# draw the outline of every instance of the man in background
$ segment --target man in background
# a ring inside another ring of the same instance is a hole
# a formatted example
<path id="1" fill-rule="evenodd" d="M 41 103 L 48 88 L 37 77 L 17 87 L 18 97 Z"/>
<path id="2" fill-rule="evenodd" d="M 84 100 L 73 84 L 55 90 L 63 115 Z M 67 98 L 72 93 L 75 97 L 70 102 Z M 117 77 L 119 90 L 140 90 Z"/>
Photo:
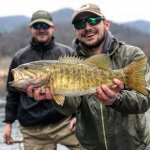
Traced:
<path id="1" fill-rule="evenodd" d="M 41 150 L 55 150 L 58 143 L 62 144 L 66 146 L 72 150 L 78 150 L 78 142 L 75 136 L 74 132 L 70 131 L 68 128 L 69 123 L 72 118 L 72 116 L 63 115 L 58 112 L 53 106 L 51 102 L 47 100 L 45 96 L 41 94 L 41 98 L 46 99 L 43 101 L 35 101 L 32 94 L 28 93 L 28 95 L 24 92 L 16 90 L 10 87 L 8 83 L 13 80 L 12 74 L 11 73 L 11 69 L 15 68 L 21 64 L 22 64 L 34 61 L 43 60 L 53 60 L 58 58 L 63 55 L 71 55 L 75 52 L 69 47 L 55 42 L 55 37 L 54 39 L 53 33 L 55 29 L 52 19 L 51 15 L 48 11 L 40 10 L 33 13 L 29 27 L 32 34 L 32 38 L 30 44 L 26 47 L 18 51 L 15 55 L 10 66 L 7 83 L 7 89 L 8 93 L 6 98 L 5 117 L 5 121 L 4 119 L 5 124 L 3 133 L 4 141 L 7 145 L 13 143 L 13 140 L 11 136 L 12 130 L 12 123 L 16 120 L 18 120 L 21 126 L 21 131 L 23 135 L 23 138 L 25 150 L 34 150 L 32 149 Z"/>

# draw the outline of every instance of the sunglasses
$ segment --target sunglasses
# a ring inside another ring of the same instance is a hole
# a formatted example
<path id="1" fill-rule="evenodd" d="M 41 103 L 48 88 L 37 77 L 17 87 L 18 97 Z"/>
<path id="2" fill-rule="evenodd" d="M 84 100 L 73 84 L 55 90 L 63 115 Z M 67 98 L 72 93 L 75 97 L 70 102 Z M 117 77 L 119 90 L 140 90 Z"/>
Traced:
<path id="1" fill-rule="evenodd" d="M 32 27 L 37 30 L 44 29 L 44 30 L 48 30 L 50 27 L 51 26 L 47 24 L 42 22 L 39 22 L 34 24 L 33 23 Z"/>
<path id="2" fill-rule="evenodd" d="M 98 16 L 94 16 L 92 17 L 91 17 L 84 19 L 78 21 L 73 23 L 76 30 L 77 29 L 82 29 L 86 27 L 86 22 L 87 22 L 92 26 L 94 26 L 98 24 L 103 20 L 105 20 L 105 18 L 103 17 Z"/>

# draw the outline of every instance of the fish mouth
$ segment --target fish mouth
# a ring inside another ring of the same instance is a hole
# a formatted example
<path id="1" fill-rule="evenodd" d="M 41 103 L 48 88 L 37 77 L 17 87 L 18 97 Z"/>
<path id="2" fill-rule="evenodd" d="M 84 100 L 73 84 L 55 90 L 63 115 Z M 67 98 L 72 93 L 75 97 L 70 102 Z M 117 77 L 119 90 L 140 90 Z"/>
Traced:
<path id="1" fill-rule="evenodd" d="M 29 84 L 30 86 L 31 83 L 28 79 L 24 78 L 23 73 L 17 69 L 12 69 L 11 72 L 14 79 L 14 80 L 9 82 L 9 86 L 10 86 L 22 91 L 25 91 Z"/>
<path id="2" fill-rule="evenodd" d="M 19 80 L 15 80 L 10 82 L 9 83 L 10 86 L 22 91 L 26 91 L 27 87 L 32 83 L 28 82 L 27 83 L 27 79 L 25 83 L 24 80 L 20 79 Z"/>
<path id="3" fill-rule="evenodd" d="M 12 73 L 14 77 L 14 80 L 9 82 L 9 84 L 10 86 L 22 91 L 26 91 L 26 89 L 27 89 L 29 85 L 33 85 L 34 89 L 35 88 L 39 87 L 43 85 L 47 82 L 49 81 L 49 79 L 48 81 L 49 77 L 43 77 L 45 78 L 41 77 L 38 78 L 36 77 L 31 78 L 33 77 L 24 77 L 22 73 L 21 72 L 17 72 L 14 70 L 12 70 Z"/>
<path id="4" fill-rule="evenodd" d="M 26 91 L 29 85 L 34 85 L 32 86 L 36 88 L 42 86 L 48 82 L 49 80 L 49 76 L 46 75 L 48 74 L 44 74 L 38 75 L 35 73 L 35 74 L 31 72 L 32 73 L 28 72 L 21 72 L 23 71 L 16 68 L 14 69 L 12 69 L 11 72 L 14 80 L 9 82 L 9 86 L 16 88 L 17 90 Z"/>
<path id="5" fill-rule="evenodd" d="M 13 69 L 12 68 L 11 73 L 14 79 L 14 81 L 16 81 L 23 78 L 22 75 L 22 73 L 17 69 Z"/>

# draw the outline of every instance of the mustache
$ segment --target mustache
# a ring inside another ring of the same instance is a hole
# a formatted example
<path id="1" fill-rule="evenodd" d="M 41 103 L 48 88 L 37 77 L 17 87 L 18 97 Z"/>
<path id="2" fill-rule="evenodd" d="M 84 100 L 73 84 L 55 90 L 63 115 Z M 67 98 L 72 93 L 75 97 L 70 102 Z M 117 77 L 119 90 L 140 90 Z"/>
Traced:
<path id="1" fill-rule="evenodd" d="M 45 32 L 38 32 L 37 35 L 49 35 Z"/>

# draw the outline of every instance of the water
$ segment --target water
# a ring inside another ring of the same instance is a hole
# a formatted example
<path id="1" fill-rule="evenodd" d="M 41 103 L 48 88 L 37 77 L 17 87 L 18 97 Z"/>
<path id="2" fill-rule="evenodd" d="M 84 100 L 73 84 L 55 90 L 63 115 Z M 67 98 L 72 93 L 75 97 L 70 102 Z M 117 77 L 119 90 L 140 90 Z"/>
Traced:
<path id="1" fill-rule="evenodd" d="M 23 144 L 19 144 L 7 145 L 4 143 L 3 144 L 3 139 L 2 135 L 3 131 L 3 127 L 4 123 L 3 125 L 2 121 L 4 118 L 4 106 L 5 102 L 4 97 L 0 97 L 0 150 L 23 150 Z M 18 141 L 22 140 L 22 136 L 19 130 L 19 126 L 18 122 L 15 122 L 13 125 L 12 136 L 14 140 L 20 140 Z M 68 150 L 67 148 L 62 145 L 59 145 L 58 143 L 58 150 Z M 150 122 L 150 109 L 146 114 L 149 124 Z"/>

